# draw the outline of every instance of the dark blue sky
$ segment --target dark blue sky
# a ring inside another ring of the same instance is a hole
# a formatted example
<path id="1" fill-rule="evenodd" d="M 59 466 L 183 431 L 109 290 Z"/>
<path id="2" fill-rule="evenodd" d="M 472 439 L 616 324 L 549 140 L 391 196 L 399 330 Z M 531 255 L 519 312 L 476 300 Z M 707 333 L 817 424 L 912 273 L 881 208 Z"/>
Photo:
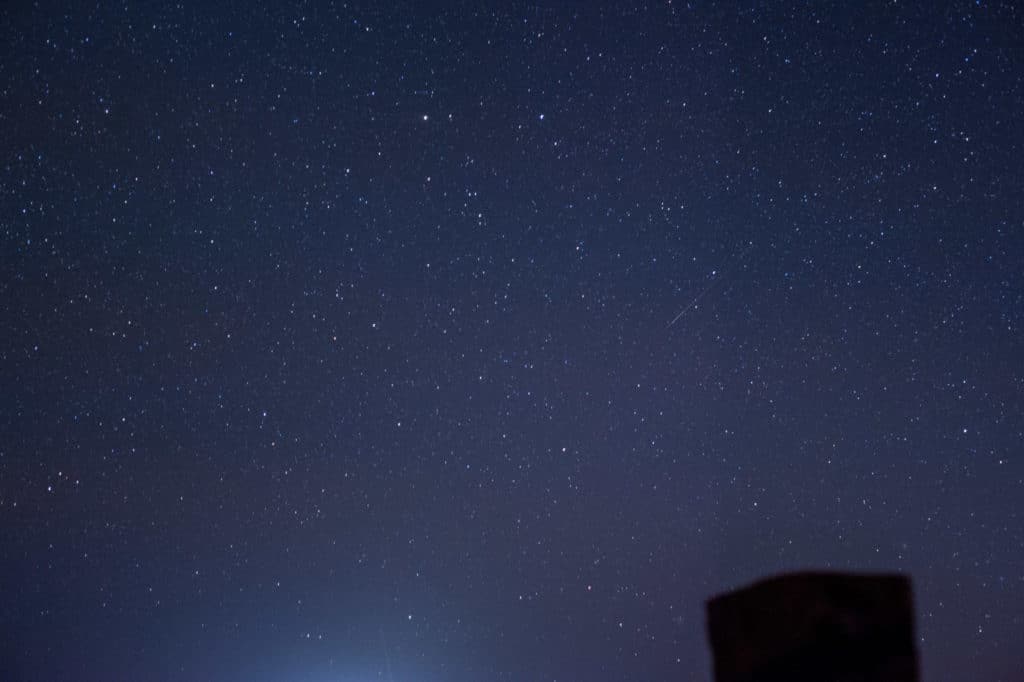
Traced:
<path id="1" fill-rule="evenodd" d="M 906 572 L 914 579 L 924 680 L 1019 680 L 1024 607 L 1024 338 L 1024 51 L 1024 17 L 1014 3 L 671 3 L 550 3 L 6 3 L 0 11 L 0 663 L 3 680 L 276 680 L 329 681 L 710 680 L 703 601 L 769 573 L 800 568 Z"/>

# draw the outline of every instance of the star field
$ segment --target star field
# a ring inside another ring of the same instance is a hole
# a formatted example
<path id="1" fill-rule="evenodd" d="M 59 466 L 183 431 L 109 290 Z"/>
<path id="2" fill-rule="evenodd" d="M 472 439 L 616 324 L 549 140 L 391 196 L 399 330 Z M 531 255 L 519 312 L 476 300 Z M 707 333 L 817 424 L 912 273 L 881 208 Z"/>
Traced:
<path id="1" fill-rule="evenodd" d="M 711 680 L 703 601 L 765 575 L 802 568 L 907 572 L 914 582 L 923 679 L 1019 680 L 1024 619 L 1024 199 L 1024 17 L 1014 3 L 685 3 L 642 3 L 9 3 L 0 9 L 0 578 L 0 677 L 6 680 L 335 680 L 432 681 Z"/>

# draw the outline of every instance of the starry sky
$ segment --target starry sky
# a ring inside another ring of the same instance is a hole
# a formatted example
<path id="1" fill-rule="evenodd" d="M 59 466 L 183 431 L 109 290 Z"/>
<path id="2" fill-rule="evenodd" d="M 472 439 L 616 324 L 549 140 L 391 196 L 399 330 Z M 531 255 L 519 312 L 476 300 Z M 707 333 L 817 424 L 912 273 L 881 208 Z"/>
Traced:
<path id="1" fill-rule="evenodd" d="M 721 3 L 677 0 L 645 3 L 7 2 L 0 11 L 0 671 L 3 680 L 574 681 L 711 680 L 704 600 L 770 573 L 807 568 L 907 572 L 914 582 L 924 680 L 1019 680 L 1024 606 L 1024 197 L 1024 16 L 1014 2 Z"/>

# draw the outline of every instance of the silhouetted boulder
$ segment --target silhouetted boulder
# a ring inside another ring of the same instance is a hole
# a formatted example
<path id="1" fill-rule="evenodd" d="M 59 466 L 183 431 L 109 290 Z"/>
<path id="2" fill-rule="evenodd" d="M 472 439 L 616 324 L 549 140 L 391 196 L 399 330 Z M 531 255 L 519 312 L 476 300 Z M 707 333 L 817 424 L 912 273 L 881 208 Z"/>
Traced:
<path id="1" fill-rule="evenodd" d="M 914 638 L 914 612 L 910 579 L 901 575 L 857 575 L 833 573 L 797 573 L 763 580 L 741 590 L 713 597 L 706 605 L 716 682 L 918 682 L 918 669 Z"/>

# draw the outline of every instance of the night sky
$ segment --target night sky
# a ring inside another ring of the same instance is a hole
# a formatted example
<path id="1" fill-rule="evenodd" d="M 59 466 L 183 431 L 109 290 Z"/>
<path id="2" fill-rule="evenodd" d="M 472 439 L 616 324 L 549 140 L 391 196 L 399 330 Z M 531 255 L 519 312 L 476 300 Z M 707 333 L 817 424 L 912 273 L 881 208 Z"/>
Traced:
<path id="1" fill-rule="evenodd" d="M 205 3 L 4 3 L 0 20 L 0 679 L 414 682 L 711 680 L 704 600 L 774 572 L 804 568 L 908 572 L 914 583 L 924 680 L 1021 680 L 1024 604 L 1024 14 L 1011 3 L 644 3 Z"/>

